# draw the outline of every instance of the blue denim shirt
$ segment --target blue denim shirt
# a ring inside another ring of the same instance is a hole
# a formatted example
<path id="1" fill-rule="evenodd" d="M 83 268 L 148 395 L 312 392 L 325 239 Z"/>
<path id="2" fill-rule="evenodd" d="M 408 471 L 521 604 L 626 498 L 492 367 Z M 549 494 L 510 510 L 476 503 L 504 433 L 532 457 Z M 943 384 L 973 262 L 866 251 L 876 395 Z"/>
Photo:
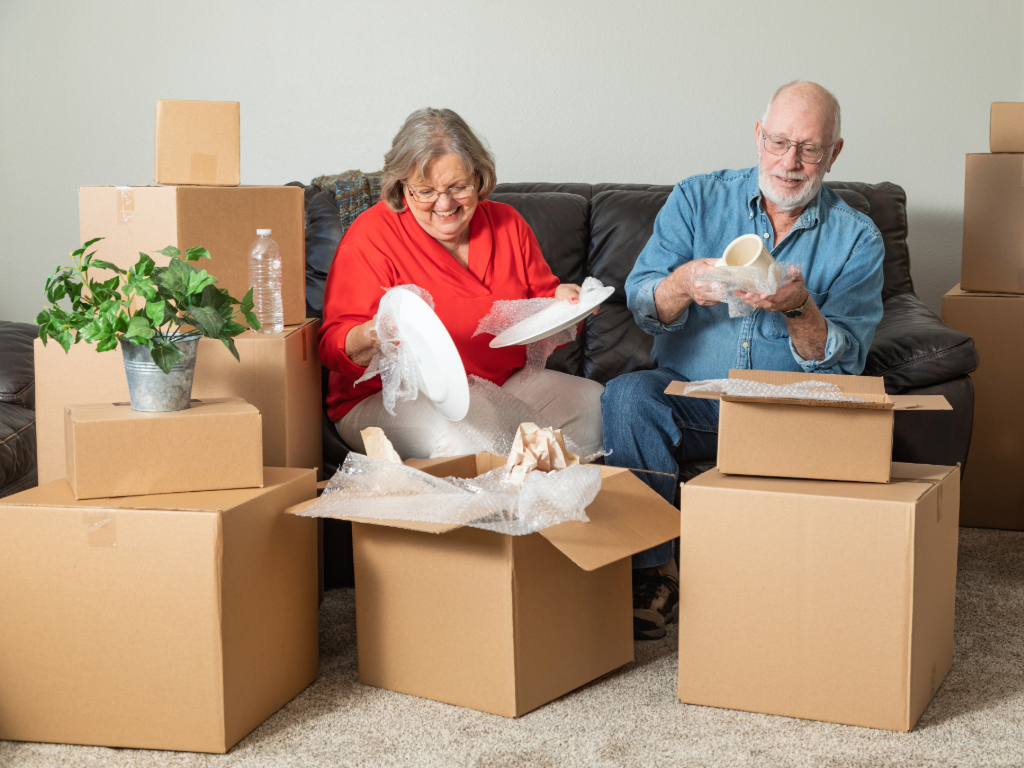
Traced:
<path id="1" fill-rule="evenodd" d="M 668 368 L 691 380 L 726 378 L 730 369 L 784 370 L 813 373 L 862 374 L 876 327 L 882 316 L 883 259 L 884 247 L 880 233 L 868 217 L 850 208 L 834 191 L 823 185 L 817 197 L 807 206 L 789 234 L 777 246 L 769 219 L 762 207 L 756 167 L 737 171 L 724 171 L 690 177 L 677 184 L 656 219 L 652 235 L 626 281 L 627 303 L 641 329 L 655 336 L 652 359 L 657 366 Z M 806 286 L 828 324 L 824 360 L 804 360 L 792 345 L 782 313 L 759 310 L 744 318 L 730 318 L 726 302 L 708 308 L 692 303 L 673 324 L 659 322 L 654 301 L 654 290 L 673 270 L 695 258 L 719 258 L 731 240 L 750 232 L 763 236 L 775 260 L 801 264 Z"/>

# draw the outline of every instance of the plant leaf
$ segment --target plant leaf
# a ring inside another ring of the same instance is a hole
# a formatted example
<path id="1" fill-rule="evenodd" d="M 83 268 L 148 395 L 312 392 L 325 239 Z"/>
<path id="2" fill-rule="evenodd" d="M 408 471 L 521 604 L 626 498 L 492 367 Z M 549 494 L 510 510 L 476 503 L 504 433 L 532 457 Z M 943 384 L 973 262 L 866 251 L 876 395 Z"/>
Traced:
<path id="1" fill-rule="evenodd" d="M 115 349 L 118 345 L 118 340 L 114 337 L 109 337 L 97 343 L 96 348 L 97 352 L 109 351 Z"/>
<path id="2" fill-rule="evenodd" d="M 132 270 L 137 277 L 149 277 L 155 265 L 154 260 L 147 254 L 140 252 L 139 254 L 140 258 Z"/>
<path id="3" fill-rule="evenodd" d="M 197 270 L 192 272 L 189 276 L 188 288 L 187 293 L 190 295 L 201 295 L 204 289 L 216 283 L 216 278 L 210 275 L 204 270 Z"/>
<path id="4" fill-rule="evenodd" d="M 176 259 L 181 253 L 179 249 L 171 245 L 170 245 L 156 252 L 168 257 Z"/>
<path id="5" fill-rule="evenodd" d="M 221 340 L 231 353 L 236 360 L 240 362 L 239 354 L 232 338 L 221 338 Z"/>
<path id="6" fill-rule="evenodd" d="M 108 270 L 114 271 L 121 275 L 127 274 L 126 270 L 125 270 L 110 262 L 99 260 L 92 260 L 89 266 L 93 268 L 107 269 Z"/>
<path id="7" fill-rule="evenodd" d="M 225 322 L 218 312 L 208 307 L 196 306 L 190 308 L 187 316 L 192 324 L 206 336 L 212 338 L 220 338 L 221 332 Z"/>
<path id="8" fill-rule="evenodd" d="M 131 318 L 125 331 L 125 338 L 137 345 L 147 342 L 155 336 L 156 332 L 150 323 L 150 319 L 147 315 L 139 313 Z"/>
<path id="9" fill-rule="evenodd" d="M 178 260 L 174 260 L 166 267 L 152 269 L 152 278 L 155 283 L 165 289 L 180 301 L 184 301 L 187 291 L 189 273 L 184 264 Z"/>
<path id="10" fill-rule="evenodd" d="M 153 360 L 164 373 L 169 373 L 175 364 L 184 354 L 172 343 L 160 340 L 151 342 L 150 349 Z"/>
<path id="11" fill-rule="evenodd" d="M 207 249 L 200 246 L 186 249 L 186 261 L 196 261 L 202 258 L 210 259 L 211 255 Z"/>

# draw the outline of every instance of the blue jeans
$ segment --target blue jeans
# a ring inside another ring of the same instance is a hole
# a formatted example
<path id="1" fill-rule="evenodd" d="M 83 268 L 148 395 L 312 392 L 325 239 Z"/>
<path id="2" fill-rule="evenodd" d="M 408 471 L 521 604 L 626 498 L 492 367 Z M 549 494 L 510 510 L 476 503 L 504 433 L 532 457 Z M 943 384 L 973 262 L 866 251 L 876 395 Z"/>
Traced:
<path id="1" fill-rule="evenodd" d="M 679 464 L 693 461 L 714 460 L 717 453 L 718 401 L 666 395 L 664 390 L 672 380 L 686 380 L 676 372 L 664 368 L 627 373 L 607 383 L 602 399 L 604 448 L 613 452 L 605 459 L 608 465 L 665 473 L 660 475 L 643 472 L 635 474 L 671 504 L 675 505 Z M 631 562 L 634 569 L 664 565 L 672 558 L 674 543 L 670 541 L 634 555 Z"/>

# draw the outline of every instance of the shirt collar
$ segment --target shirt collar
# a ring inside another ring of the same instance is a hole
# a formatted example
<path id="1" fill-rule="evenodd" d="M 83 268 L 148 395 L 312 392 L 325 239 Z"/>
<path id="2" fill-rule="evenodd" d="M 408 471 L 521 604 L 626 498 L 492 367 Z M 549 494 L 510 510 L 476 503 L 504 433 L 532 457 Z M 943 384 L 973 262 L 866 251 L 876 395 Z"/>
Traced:
<path id="1" fill-rule="evenodd" d="M 762 193 L 759 186 L 758 165 L 751 169 L 748 181 L 747 194 L 748 210 L 752 218 L 760 212 Z M 810 228 L 820 221 L 819 211 L 822 190 L 820 187 L 818 192 L 804 210 L 793 228 Z"/>

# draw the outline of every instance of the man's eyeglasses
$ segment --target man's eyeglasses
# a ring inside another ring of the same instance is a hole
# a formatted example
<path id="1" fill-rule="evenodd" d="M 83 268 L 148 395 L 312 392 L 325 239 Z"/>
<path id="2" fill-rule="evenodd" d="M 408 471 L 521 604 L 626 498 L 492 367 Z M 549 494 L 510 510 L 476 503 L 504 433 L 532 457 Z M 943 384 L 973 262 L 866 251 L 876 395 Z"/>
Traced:
<path id="1" fill-rule="evenodd" d="M 765 134 L 762 130 L 762 138 L 766 151 L 775 155 L 785 155 L 793 145 L 797 148 L 797 156 L 802 163 L 817 164 L 823 159 L 825 152 L 831 148 L 832 144 L 824 148 L 814 144 L 794 142 L 778 136 Z"/>
<path id="2" fill-rule="evenodd" d="M 446 194 L 451 198 L 455 200 L 459 200 L 467 198 L 472 195 L 476 185 L 465 185 L 451 186 L 443 190 L 427 189 L 416 189 L 407 182 L 404 183 L 408 194 L 412 196 L 415 201 L 422 203 L 428 203 L 433 202 L 438 199 L 441 194 Z"/>

